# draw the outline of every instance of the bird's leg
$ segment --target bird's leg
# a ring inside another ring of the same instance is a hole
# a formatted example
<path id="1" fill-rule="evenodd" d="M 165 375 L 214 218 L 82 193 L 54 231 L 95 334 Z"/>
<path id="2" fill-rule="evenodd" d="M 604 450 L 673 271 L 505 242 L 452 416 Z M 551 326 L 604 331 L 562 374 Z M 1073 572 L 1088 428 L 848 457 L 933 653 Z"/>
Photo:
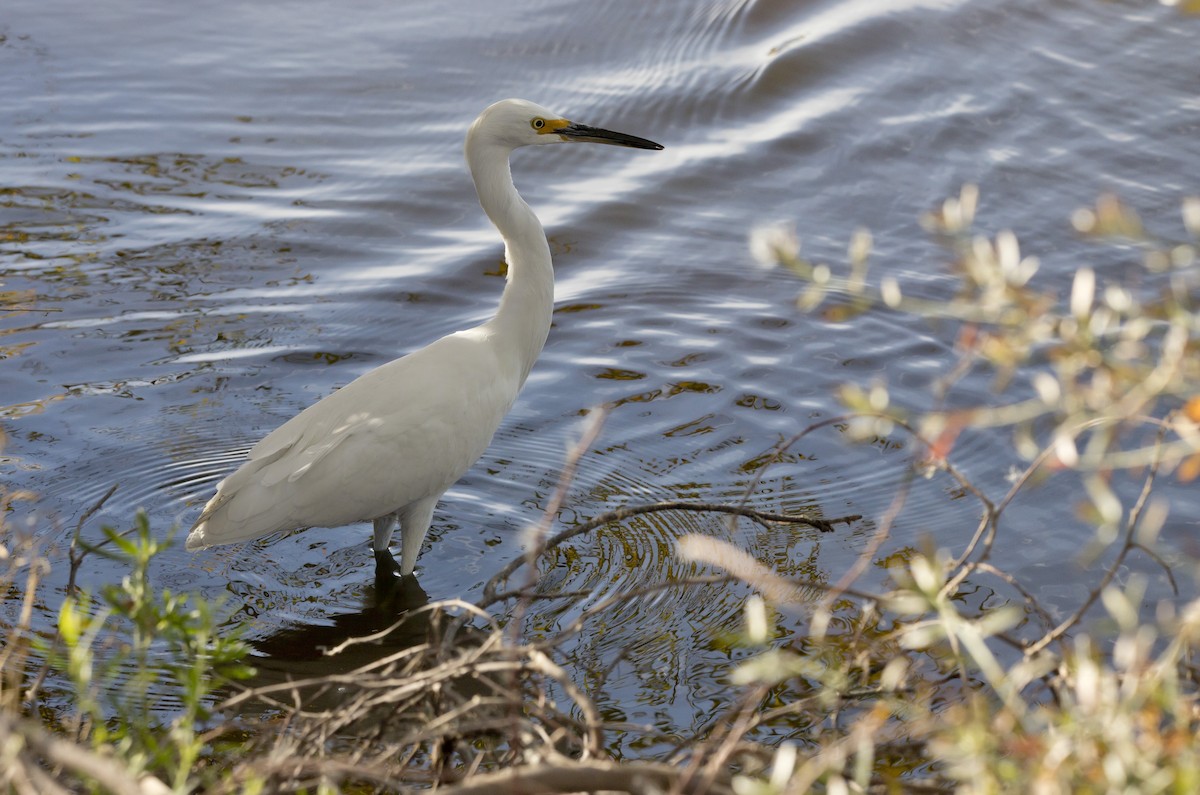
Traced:
<path id="1" fill-rule="evenodd" d="M 411 575 L 415 568 L 415 563 L 431 523 L 433 512 L 441 495 L 436 495 L 410 504 L 400 511 L 399 515 L 401 527 L 402 551 L 400 570 L 401 576 Z"/>
<path id="2" fill-rule="evenodd" d="M 376 579 L 377 583 L 398 577 L 401 573 L 400 567 L 389 550 L 389 543 L 397 524 L 398 518 L 397 514 L 390 514 L 373 520 L 374 532 L 373 547 L 376 564 Z"/>

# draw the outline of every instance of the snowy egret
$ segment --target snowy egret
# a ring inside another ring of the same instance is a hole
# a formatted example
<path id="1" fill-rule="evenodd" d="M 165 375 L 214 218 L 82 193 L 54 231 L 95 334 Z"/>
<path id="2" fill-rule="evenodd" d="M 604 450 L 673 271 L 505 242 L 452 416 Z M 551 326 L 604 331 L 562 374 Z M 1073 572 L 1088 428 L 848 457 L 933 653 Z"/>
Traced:
<path id="1" fill-rule="evenodd" d="M 509 155 L 517 147 L 564 142 L 592 142 L 659 151 L 664 147 L 647 139 L 578 124 L 528 101 L 511 99 L 492 104 L 470 125 L 464 153 L 483 210 L 504 239 L 508 274 L 497 313 L 482 325 L 443 337 L 423 348 L 370 371 L 296 415 L 256 444 L 241 467 L 221 482 L 187 537 L 187 550 L 253 539 L 281 531 L 373 521 L 377 574 L 411 575 L 439 497 L 482 455 L 515 400 L 545 342 L 550 328 L 553 300 L 553 268 L 548 243 L 538 218 L 517 192 L 510 173 Z M 397 525 L 401 531 L 401 559 L 398 566 L 388 547 Z"/>

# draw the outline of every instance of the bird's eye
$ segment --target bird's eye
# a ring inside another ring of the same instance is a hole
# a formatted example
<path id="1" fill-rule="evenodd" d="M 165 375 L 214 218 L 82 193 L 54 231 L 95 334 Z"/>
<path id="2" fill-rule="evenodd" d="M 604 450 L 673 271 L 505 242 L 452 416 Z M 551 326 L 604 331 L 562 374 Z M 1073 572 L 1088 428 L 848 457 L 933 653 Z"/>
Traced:
<path id="1" fill-rule="evenodd" d="M 541 118 L 536 118 L 531 121 L 532 128 L 536 130 L 540 130 L 544 128 L 546 124 L 545 120 Z"/>

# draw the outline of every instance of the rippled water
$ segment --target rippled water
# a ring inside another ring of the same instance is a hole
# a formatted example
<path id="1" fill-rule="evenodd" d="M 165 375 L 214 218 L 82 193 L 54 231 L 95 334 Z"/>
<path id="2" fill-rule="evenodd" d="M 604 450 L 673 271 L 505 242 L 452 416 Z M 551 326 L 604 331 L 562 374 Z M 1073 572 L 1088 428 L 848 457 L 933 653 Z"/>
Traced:
<path id="1" fill-rule="evenodd" d="M 462 135 L 478 111 L 499 97 L 525 96 L 574 119 L 653 138 L 667 147 L 659 154 L 580 146 L 515 153 L 514 175 L 548 229 L 558 280 L 554 330 L 520 400 L 483 460 L 446 495 L 417 569 L 428 597 L 470 596 L 521 547 L 521 529 L 548 503 L 564 455 L 590 406 L 615 404 L 598 445 L 581 463 L 563 523 L 629 502 L 678 497 L 725 501 L 740 497 L 777 441 L 838 412 L 835 385 L 887 377 L 899 402 L 926 407 L 929 384 L 952 360 L 948 331 L 884 312 L 837 324 L 797 312 L 792 279 L 750 265 L 746 233 L 763 220 L 793 220 L 810 259 L 839 262 L 856 227 L 873 230 L 876 270 L 897 276 L 913 295 L 944 296 L 943 254 L 916 225 L 917 216 L 970 180 L 982 186 L 982 230 L 1014 229 L 1043 263 L 1041 278 L 1061 288 L 1083 260 L 1114 277 L 1133 255 L 1082 244 L 1070 232 L 1070 212 L 1117 190 L 1154 231 L 1179 235 L 1178 200 L 1200 190 L 1199 22 L 1165 7 L 1131 2 L 615 2 L 240 4 L 212 0 L 184 6 L 117 0 L 87 11 L 52 0 L 14 0 L 0 17 L 0 57 L 5 109 L 0 115 L 0 421 L 9 438 L 5 468 L 12 483 L 38 492 L 42 530 L 64 539 L 76 516 L 118 481 L 101 518 L 120 525 L 141 505 L 160 529 L 187 523 L 246 447 L 295 412 L 376 365 L 489 316 L 501 289 L 499 240 L 479 210 L 461 159 Z M 789 571 L 836 580 L 866 545 L 910 461 L 903 437 L 852 448 L 832 429 L 807 436 L 787 463 L 772 468 L 751 501 L 769 508 L 864 514 L 864 522 L 831 535 L 677 515 L 651 517 L 580 539 L 545 581 L 609 594 L 653 582 L 680 568 L 671 540 L 683 531 L 716 534 Z M 161 585 L 230 593 L 264 638 L 287 627 L 321 627 L 362 610 L 371 571 L 367 527 L 351 527 L 199 554 L 171 551 L 158 574 Z M 696 591 L 670 604 L 651 597 L 625 607 L 619 624 L 589 630 L 576 650 L 579 664 L 603 667 L 620 651 L 616 709 L 632 720 L 690 727 L 707 721 L 725 685 L 712 675 L 728 658 L 710 634 L 739 622 L 739 595 Z M 1062 574 L 1089 531 L 1061 519 L 1063 492 L 1035 491 L 1008 511 L 1000 560 L 1054 609 L 1070 609 L 1083 591 Z M 929 534 L 952 546 L 973 532 L 976 510 L 946 479 L 918 482 L 883 556 Z M 956 463 L 994 493 L 1015 461 L 1003 436 L 964 437 Z M 1194 535 L 1198 500 L 1180 490 L 1167 538 Z M 98 560 L 82 579 L 104 583 L 116 575 Z"/>

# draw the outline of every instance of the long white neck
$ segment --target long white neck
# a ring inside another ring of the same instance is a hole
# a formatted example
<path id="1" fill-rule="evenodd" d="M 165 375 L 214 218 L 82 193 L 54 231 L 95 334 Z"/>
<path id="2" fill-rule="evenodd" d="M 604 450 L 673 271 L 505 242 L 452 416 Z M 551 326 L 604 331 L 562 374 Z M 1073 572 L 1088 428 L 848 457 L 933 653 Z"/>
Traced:
<path id="1" fill-rule="evenodd" d="M 553 269 L 548 243 L 543 229 L 535 214 L 519 195 L 513 183 L 509 165 L 510 150 L 506 147 L 477 140 L 469 134 L 465 150 L 467 162 L 483 209 L 504 238 L 507 267 L 507 281 L 496 316 L 486 324 L 499 351 L 518 368 L 522 385 L 542 349 L 549 333 L 553 304 Z"/>

